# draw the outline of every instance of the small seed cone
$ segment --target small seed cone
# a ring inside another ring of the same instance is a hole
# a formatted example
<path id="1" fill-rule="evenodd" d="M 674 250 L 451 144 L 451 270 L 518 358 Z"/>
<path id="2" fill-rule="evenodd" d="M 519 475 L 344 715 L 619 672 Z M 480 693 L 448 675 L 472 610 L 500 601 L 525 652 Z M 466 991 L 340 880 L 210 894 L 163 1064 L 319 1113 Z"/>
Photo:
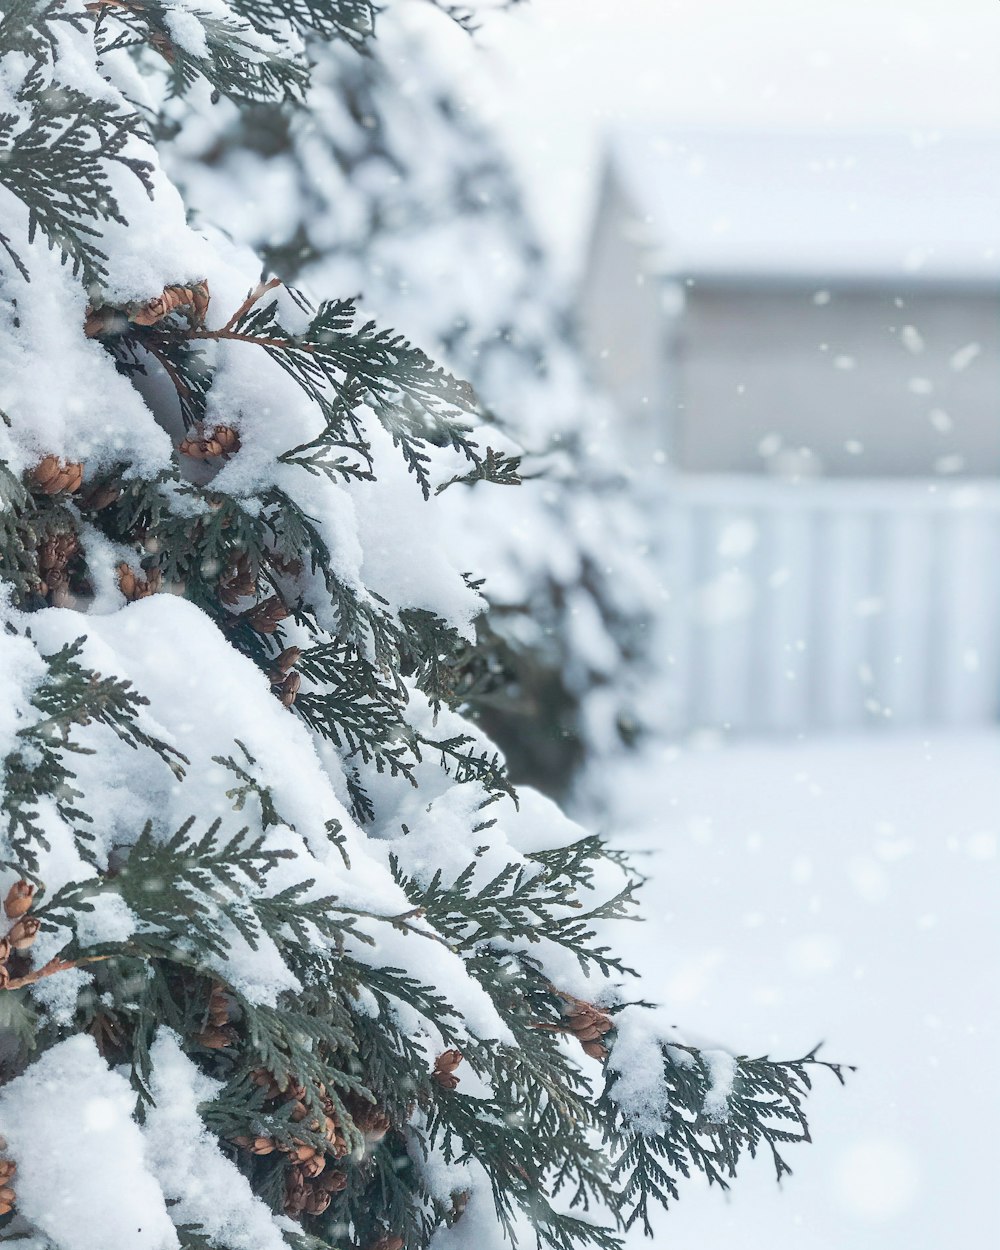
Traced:
<path id="1" fill-rule="evenodd" d="M 587 1055 L 598 1060 L 603 1061 L 607 1058 L 609 1052 L 607 1047 L 602 1042 L 596 1041 L 586 1041 L 582 1043 L 582 1048 Z"/>
<path id="2" fill-rule="evenodd" d="M 181 454 L 196 459 L 210 459 L 222 456 L 234 455 L 240 450 L 241 440 L 238 432 L 230 426 L 220 425 L 207 432 L 203 431 L 193 436 L 186 437 L 179 445 L 178 449 Z"/>
<path id="3" fill-rule="evenodd" d="M 252 1137 L 248 1136 L 238 1136 L 231 1139 L 235 1145 L 252 1153 L 259 1156 L 265 1156 L 273 1153 L 277 1149 L 275 1139 L 262 1135 Z"/>
<path id="4" fill-rule="evenodd" d="M 120 483 L 112 482 L 96 488 L 88 495 L 85 501 L 87 507 L 95 511 L 101 511 L 117 501 L 121 494 L 121 488 Z"/>
<path id="5" fill-rule="evenodd" d="M 285 557 L 273 552 L 269 556 L 269 560 L 272 566 L 278 571 L 288 576 L 296 576 L 302 572 L 303 566 L 301 560 L 296 557 Z"/>
<path id="6" fill-rule="evenodd" d="M 72 493 L 78 490 L 82 482 L 83 466 L 77 462 L 64 462 L 54 455 L 46 455 L 30 473 L 32 484 L 44 494 L 53 495 L 63 491 Z"/>
<path id="7" fill-rule="evenodd" d="M 162 293 L 144 302 L 136 308 L 130 305 L 129 319 L 133 324 L 150 327 L 178 309 L 189 309 L 189 320 L 198 325 L 203 325 L 209 302 L 208 283 L 200 282 L 191 286 L 173 285 L 165 287 Z"/>
<path id="8" fill-rule="evenodd" d="M 26 880 L 22 879 L 13 884 L 8 891 L 4 904 L 4 909 L 8 919 L 17 920 L 31 908 L 36 888 L 34 884 Z"/>
<path id="9" fill-rule="evenodd" d="M 405 1243 L 404 1239 L 400 1236 L 386 1235 L 381 1238 L 370 1246 L 367 1250 L 403 1250 Z"/>
<path id="10" fill-rule="evenodd" d="M 326 1165 L 326 1160 L 323 1155 L 317 1154 L 306 1160 L 302 1161 L 301 1165 L 303 1175 L 309 1179 L 317 1177 L 322 1173 Z"/>
<path id="11" fill-rule="evenodd" d="M 280 622 L 290 615 L 290 611 L 278 596 L 274 595 L 262 601 L 243 614 L 243 618 L 257 633 L 268 634 L 274 633 Z"/>
<path id="12" fill-rule="evenodd" d="M 229 1047 L 235 1039 L 232 1030 L 210 1025 L 196 1036 L 195 1040 L 202 1046 L 206 1048 L 220 1050 Z"/>
<path id="13" fill-rule="evenodd" d="M 601 1039 L 614 1028 L 614 1022 L 606 1012 L 585 1001 L 560 991 L 560 995 L 569 1006 L 563 1018 L 563 1027 L 578 1040 L 587 1056 L 603 1061 L 607 1056 L 608 1050 Z"/>
<path id="14" fill-rule="evenodd" d="M 436 1058 L 432 1078 L 441 1088 L 452 1090 L 458 1086 L 459 1078 L 453 1074 L 462 1061 L 463 1057 L 462 1053 L 456 1049 L 448 1049 Z"/>
<path id="15" fill-rule="evenodd" d="M 316 1187 L 330 1194 L 343 1191 L 347 1187 L 348 1181 L 346 1173 L 333 1168 L 328 1168 L 316 1179 Z"/>
<path id="16" fill-rule="evenodd" d="M 330 1152 L 334 1157 L 339 1159 L 345 1156 L 349 1150 L 348 1142 L 334 1118 L 330 1115 L 326 1116 L 325 1135 L 329 1144 Z"/>
<path id="17" fill-rule="evenodd" d="M 291 646 L 284 649 L 276 658 L 274 662 L 274 668 L 276 673 L 281 676 L 289 673 L 291 669 L 295 667 L 302 655 L 302 649 L 296 646 Z"/>
<path id="18" fill-rule="evenodd" d="M 289 1216 L 298 1216 L 304 1211 L 309 1191 L 306 1181 L 301 1168 L 293 1166 L 287 1170 L 284 1209 Z"/>
<path id="19" fill-rule="evenodd" d="M 356 1126 L 363 1134 L 368 1144 L 375 1144 L 385 1137 L 391 1126 L 389 1118 L 383 1111 L 370 1106 L 367 1111 L 352 1116 Z"/>
<path id="20" fill-rule="evenodd" d="M 280 1097 L 282 1092 L 275 1077 L 269 1072 L 262 1068 L 258 1068 L 252 1074 L 252 1079 L 255 1085 L 262 1089 L 266 1090 L 266 1097 L 270 1099 L 276 1099 Z"/>
<path id="21" fill-rule="evenodd" d="M 313 1215 L 319 1215 L 326 1211 L 332 1200 L 330 1193 L 311 1187 L 305 1199 L 304 1209 L 306 1214 Z"/>
<path id="22" fill-rule="evenodd" d="M 274 685 L 273 689 L 283 706 L 290 707 L 295 703 L 301 684 L 301 675 L 296 672 L 291 672 L 278 683 Z"/>
<path id="23" fill-rule="evenodd" d="M 137 576 L 130 566 L 123 562 L 116 567 L 119 587 L 125 597 L 130 601 L 142 599 L 158 592 L 162 587 L 162 572 L 157 568 L 148 570 L 144 578 Z"/>
<path id="24" fill-rule="evenodd" d="M 40 927 L 40 921 L 35 917 L 26 914 L 16 922 L 7 935 L 9 941 L 14 950 L 23 951 L 29 949 L 34 942 Z"/>
<path id="25" fill-rule="evenodd" d="M 220 1028 L 228 1024 L 230 1017 L 230 1002 L 225 990 L 221 985 L 215 984 L 212 989 L 209 997 L 208 1012 L 209 1021 L 213 1026 Z"/>
<path id="26" fill-rule="evenodd" d="M 257 576 L 247 552 L 241 552 L 218 584 L 219 598 L 228 605 L 235 604 L 240 598 L 254 595 L 257 590 Z"/>
<path id="27" fill-rule="evenodd" d="M 49 535 L 38 548 L 37 556 L 39 572 L 51 590 L 54 583 L 64 581 L 67 567 L 70 561 L 79 549 L 79 539 L 75 533 L 69 531 Z"/>

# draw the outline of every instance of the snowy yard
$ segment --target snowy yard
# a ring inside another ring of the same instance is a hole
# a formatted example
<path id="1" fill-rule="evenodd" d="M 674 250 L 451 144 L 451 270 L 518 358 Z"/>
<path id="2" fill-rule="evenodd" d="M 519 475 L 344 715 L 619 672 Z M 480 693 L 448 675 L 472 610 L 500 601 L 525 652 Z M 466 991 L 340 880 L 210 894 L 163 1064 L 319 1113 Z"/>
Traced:
<path id="1" fill-rule="evenodd" d="M 816 740 L 802 744 L 751 744 L 715 749 L 656 748 L 626 765 L 614 780 L 616 842 L 633 849 L 650 877 L 645 902 L 649 922 L 630 931 L 628 953 L 649 978 L 644 990 L 669 1004 L 686 1031 L 756 1053 L 795 1057 L 823 1038 L 828 1056 L 860 1066 L 846 1089 L 821 1078 L 809 1107 L 815 1145 L 790 1148 L 795 1175 L 777 1188 L 768 1159 L 744 1170 L 728 1197 L 693 1178 L 672 1213 L 660 1221 L 656 1244 L 675 1250 L 922 1250 L 987 1244 L 997 1224 L 995 1125 L 1000 1114 L 996 972 L 1000 951 L 997 848 L 1000 831 L 1000 733 Z"/>

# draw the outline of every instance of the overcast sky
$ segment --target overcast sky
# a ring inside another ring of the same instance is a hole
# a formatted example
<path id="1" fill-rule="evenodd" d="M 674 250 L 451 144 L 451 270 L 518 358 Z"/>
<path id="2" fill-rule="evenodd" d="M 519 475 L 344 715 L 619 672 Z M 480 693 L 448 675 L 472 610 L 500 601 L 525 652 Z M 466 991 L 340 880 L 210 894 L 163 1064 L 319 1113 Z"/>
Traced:
<path id="1" fill-rule="evenodd" d="M 565 263 L 570 263 L 589 221 L 601 138 L 614 123 L 803 127 L 820 126 L 1000 127 L 1000 2 L 996 0 L 531 0 L 519 10 L 489 17 L 478 39 L 487 51 L 490 106 L 520 164 L 540 218 Z"/>

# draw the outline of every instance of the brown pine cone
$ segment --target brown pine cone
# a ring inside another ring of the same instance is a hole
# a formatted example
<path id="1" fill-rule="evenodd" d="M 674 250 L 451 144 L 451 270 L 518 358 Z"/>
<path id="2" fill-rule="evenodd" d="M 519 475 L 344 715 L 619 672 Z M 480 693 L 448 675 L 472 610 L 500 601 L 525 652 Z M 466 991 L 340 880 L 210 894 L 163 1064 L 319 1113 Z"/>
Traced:
<path id="1" fill-rule="evenodd" d="M 325 1135 L 330 1147 L 330 1153 L 337 1159 L 344 1157 L 349 1151 L 348 1141 L 334 1118 L 327 1114 L 325 1128 Z"/>
<path id="2" fill-rule="evenodd" d="M 288 576 L 297 576 L 303 571 L 303 564 L 299 558 L 291 556 L 283 556 L 276 552 L 271 552 L 268 557 L 270 564 L 279 572 Z"/>
<path id="3" fill-rule="evenodd" d="M 436 1058 L 431 1078 L 442 1088 L 452 1090 L 458 1086 L 460 1079 L 453 1074 L 463 1059 L 462 1053 L 456 1049 L 448 1049 Z"/>
<path id="4" fill-rule="evenodd" d="M 132 323 L 142 326 L 151 326 L 178 309 L 189 309 L 189 320 L 196 325 L 203 326 L 209 303 L 209 292 L 207 282 L 203 281 L 188 286 L 172 285 L 165 287 L 162 293 L 144 302 L 136 307 L 130 306 L 129 319 Z"/>
<path id="5" fill-rule="evenodd" d="M 326 1160 L 323 1155 L 317 1153 L 307 1160 L 302 1161 L 300 1165 L 304 1176 L 309 1179 L 317 1178 L 323 1171 L 326 1165 Z"/>
<path id="6" fill-rule="evenodd" d="M 42 577 L 49 582 L 63 574 L 70 560 L 79 548 L 79 537 L 71 530 L 55 534 L 51 534 L 38 546 L 38 566 Z"/>
<path id="7" fill-rule="evenodd" d="M 28 915 L 24 915 L 14 924 L 8 934 L 7 939 L 14 950 L 25 951 L 33 944 L 40 928 L 40 921 L 35 917 Z"/>
<path id="8" fill-rule="evenodd" d="M 305 1213 L 311 1215 L 320 1215 L 329 1207 L 332 1197 L 330 1193 L 314 1187 L 310 1187 L 307 1193 L 304 1206 Z"/>
<path id="9" fill-rule="evenodd" d="M 158 592 L 162 586 L 162 573 L 157 567 L 147 571 L 144 578 L 137 575 L 126 562 L 122 562 L 117 565 L 118 582 L 120 590 L 129 601 L 134 601 L 142 599 Z"/>
<path id="10" fill-rule="evenodd" d="M 384 1111 L 369 1105 L 366 1110 L 352 1116 L 356 1126 L 364 1136 L 367 1144 L 375 1144 L 383 1139 L 391 1127 L 391 1121 Z"/>
<path id="11" fill-rule="evenodd" d="M 2 1186 L 0 1189 L 0 1215 L 6 1215 L 13 1209 L 16 1199 L 15 1191 L 9 1186 Z"/>
<path id="12" fill-rule="evenodd" d="M 598 1060 L 603 1061 L 606 1059 L 609 1053 L 608 1049 L 602 1042 L 596 1041 L 586 1041 L 582 1043 L 582 1048 L 587 1055 Z"/>
<path id="13" fill-rule="evenodd" d="M 257 604 L 242 614 L 242 618 L 257 632 L 263 634 L 272 634 L 277 628 L 279 623 L 290 615 L 290 611 L 278 595 L 274 595 Z"/>
<path id="14" fill-rule="evenodd" d="M 109 305 L 105 305 L 98 308 L 88 306 L 85 313 L 84 328 L 85 337 L 94 338 L 115 332 L 121 332 L 127 328 L 127 317 L 122 310 Z"/>
<path id="15" fill-rule="evenodd" d="M 196 1035 L 195 1040 L 202 1046 L 209 1049 L 221 1050 L 230 1046 L 235 1042 L 236 1038 L 234 1030 L 227 1028 L 221 1028 L 210 1025 Z"/>
<path id="16" fill-rule="evenodd" d="M 267 1099 L 277 1099 L 281 1097 L 282 1092 L 275 1077 L 269 1072 L 263 1068 L 257 1068 L 252 1074 L 252 1079 L 255 1085 L 265 1090 Z"/>
<path id="17" fill-rule="evenodd" d="M 46 495 L 53 495 L 63 491 L 72 493 L 78 490 L 82 482 L 83 466 L 77 462 L 64 462 L 54 455 L 46 455 L 29 473 L 33 485 Z"/>
<path id="18" fill-rule="evenodd" d="M 601 1039 L 614 1028 L 613 1020 L 606 1012 L 585 1001 L 560 991 L 560 996 L 569 1006 L 563 1018 L 563 1027 L 577 1039 L 588 1056 L 604 1061 L 609 1051 Z"/>
<path id="19" fill-rule="evenodd" d="M 289 646 L 282 651 L 274 660 L 274 669 L 276 674 L 281 675 L 287 674 L 298 662 L 302 654 L 302 649 L 296 646 Z"/>
<path id="20" fill-rule="evenodd" d="M 235 455 L 241 448 L 240 434 L 230 426 L 219 425 L 208 431 L 201 430 L 198 435 L 185 437 L 179 445 L 178 449 L 181 454 L 196 459 L 210 459 L 218 457 Z"/>
<path id="21" fill-rule="evenodd" d="M 291 1216 L 300 1215 L 304 1210 L 309 1191 L 304 1175 L 300 1167 L 294 1166 L 287 1169 L 284 1207 L 285 1213 Z"/>
<path id="22" fill-rule="evenodd" d="M 92 490 L 88 495 L 85 501 L 86 507 L 94 511 L 100 511 L 117 501 L 121 494 L 121 485 L 117 482 L 109 482 Z"/>
<path id="23" fill-rule="evenodd" d="M 263 1135 L 253 1137 L 245 1136 L 238 1136 L 231 1139 L 233 1143 L 239 1147 L 259 1156 L 264 1156 L 274 1153 L 277 1147 L 274 1139 Z"/>
<path id="24" fill-rule="evenodd" d="M 367 1250 L 403 1250 L 405 1242 L 401 1236 L 387 1235 L 381 1238 L 370 1246 Z"/>
<path id="25" fill-rule="evenodd" d="M 290 707 L 294 704 L 301 685 L 301 675 L 296 672 L 290 672 L 278 682 L 272 684 L 272 689 L 284 707 Z"/>
<path id="26" fill-rule="evenodd" d="M 347 1188 L 348 1180 L 347 1173 L 328 1167 L 315 1181 L 315 1187 L 331 1194 L 340 1192 Z"/>
<path id="27" fill-rule="evenodd" d="M 215 984 L 210 993 L 208 1007 L 208 1019 L 212 1025 L 220 1028 L 230 1022 L 230 1001 L 225 989 L 221 984 Z"/>
<path id="28" fill-rule="evenodd" d="M 14 883 L 10 888 L 4 902 L 4 911 L 9 919 L 16 920 L 25 914 L 31 908 L 36 888 L 34 884 L 23 879 Z"/>
<path id="29" fill-rule="evenodd" d="M 220 581 L 218 587 L 218 593 L 221 600 L 228 605 L 233 605 L 241 598 L 253 595 L 257 592 L 257 577 L 249 556 L 246 552 L 241 552 Z"/>

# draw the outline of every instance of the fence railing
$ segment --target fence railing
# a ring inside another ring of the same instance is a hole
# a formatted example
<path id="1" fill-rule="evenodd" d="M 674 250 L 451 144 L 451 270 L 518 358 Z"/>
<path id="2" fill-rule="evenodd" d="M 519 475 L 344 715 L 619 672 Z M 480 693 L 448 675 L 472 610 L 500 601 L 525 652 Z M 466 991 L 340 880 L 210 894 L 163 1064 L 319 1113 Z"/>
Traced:
<path id="1" fill-rule="evenodd" d="M 679 476 L 670 481 L 665 535 L 667 600 L 663 643 L 671 676 L 668 715 L 673 728 L 724 727 L 739 731 L 788 731 L 869 725 L 974 724 L 1000 716 L 1000 483 L 979 481 L 826 479 L 792 483 L 768 478 Z"/>

